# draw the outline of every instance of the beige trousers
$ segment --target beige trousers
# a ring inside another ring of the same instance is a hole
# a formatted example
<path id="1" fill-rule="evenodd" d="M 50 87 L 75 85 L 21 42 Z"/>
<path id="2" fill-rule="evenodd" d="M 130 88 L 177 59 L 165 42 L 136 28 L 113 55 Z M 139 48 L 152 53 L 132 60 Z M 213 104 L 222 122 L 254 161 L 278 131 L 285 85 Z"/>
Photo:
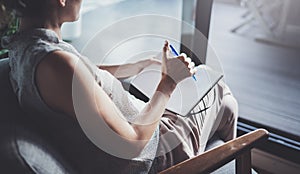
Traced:
<path id="1" fill-rule="evenodd" d="M 204 98 L 193 111 L 192 114 L 187 117 L 182 117 L 168 111 L 166 111 L 161 120 L 160 125 L 160 140 L 157 153 L 156 164 L 159 171 L 163 170 L 182 161 L 200 154 L 204 151 L 208 140 L 213 134 L 217 133 L 222 140 L 227 141 L 236 137 L 237 124 L 238 108 L 237 102 L 236 100 L 227 86 L 223 81 L 220 81 Z M 202 110 L 202 112 L 198 113 L 197 112 Z M 206 111 L 205 108 L 209 108 Z"/>

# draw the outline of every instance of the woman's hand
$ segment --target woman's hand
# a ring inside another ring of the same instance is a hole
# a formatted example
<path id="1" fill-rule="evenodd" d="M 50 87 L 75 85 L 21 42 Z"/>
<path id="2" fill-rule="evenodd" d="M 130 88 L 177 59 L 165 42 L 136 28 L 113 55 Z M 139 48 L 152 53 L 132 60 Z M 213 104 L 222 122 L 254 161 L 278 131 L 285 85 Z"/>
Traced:
<path id="1" fill-rule="evenodd" d="M 188 77 L 189 77 L 195 73 L 195 72 L 194 65 L 195 67 L 194 61 L 193 63 L 189 57 L 188 59 L 185 53 L 184 55 L 184 53 L 177 57 L 172 57 L 172 58 L 169 56 L 170 52 L 169 48 L 169 44 L 166 40 L 163 50 L 162 59 L 162 74 L 163 78 L 170 78 L 173 82 L 176 85 L 183 80 Z"/>

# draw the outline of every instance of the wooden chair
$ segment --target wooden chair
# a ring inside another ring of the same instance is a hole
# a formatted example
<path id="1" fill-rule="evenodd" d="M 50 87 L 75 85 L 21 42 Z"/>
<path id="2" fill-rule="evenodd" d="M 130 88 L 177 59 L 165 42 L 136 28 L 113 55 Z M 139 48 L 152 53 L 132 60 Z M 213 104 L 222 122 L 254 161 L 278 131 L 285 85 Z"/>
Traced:
<path id="1" fill-rule="evenodd" d="M 217 169 L 227 163 L 235 159 L 236 159 L 236 174 L 251 174 L 251 149 L 255 147 L 260 143 L 267 140 L 268 136 L 268 132 L 263 129 L 259 129 L 242 136 L 228 142 L 222 145 L 208 151 L 194 158 L 184 161 L 159 173 L 162 174 L 179 174 L 186 173 L 190 174 L 209 173 Z"/>

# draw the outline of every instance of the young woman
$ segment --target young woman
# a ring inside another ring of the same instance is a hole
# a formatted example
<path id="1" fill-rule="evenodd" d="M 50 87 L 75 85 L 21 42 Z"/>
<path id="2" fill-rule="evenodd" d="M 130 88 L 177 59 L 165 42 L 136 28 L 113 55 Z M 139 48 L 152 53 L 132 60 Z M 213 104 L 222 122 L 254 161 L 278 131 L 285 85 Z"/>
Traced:
<path id="1" fill-rule="evenodd" d="M 62 41 L 61 34 L 61 25 L 65 22 L 71 22 L 77 20 L 82 0 L 2 0 L 9 8 L 14 9 L 21 18 L 20 28 L 18 33 L 11 37 L 3 38 L 2 42 L 3 46 L 9 49 L 10 64 L 11 70 L 10 77 L 12 85 L 22 108 L 35 117 L 30 117 L 49 130 L 44 132 L 48 136 L 61 136 L 65 138 L 55 140 L 62 141 L 60 147 L 64 147 L 59 151 L 63 153 L 74 153 L 70 139 L 70 148 L 66 148 L 68 137 L 64 126 L 64 122 L 58 123 L 52 120 L 68 117 L 75 121 L 81 111 L 77 111 L 74 105 L 74 96 L 71 89 L 77 88 L 80 95 L 80 100 L 86 107 L 87 112 L 82 112 L 81 117 L 85 115 L 88 120 L 92 114 L 101 120 L 97 135 L 102 141 L 104 147 L 112 147 L 116 141 L 106 135 L 111 135 L 110 130 L 117 135 L 118 142 L 122 142 L 122 147 L 112 148 L 112 155 L 109 151 L 100 148 L 96 150 L 90 144 L 87 149 L 83 149 L 75 156 L 79 159 L 90 161 L 89 166 L 78 167 L 80 173 L 100 172 L 107 173 L 139 173 L 156 172 L 203 152 L 206 142 L 211 135 L 216 130 L 225 141 L 235 138 L 235 129 L 237 113 L 237 103 L 226 86 L 220 82 L 208 95 L 214 102 L 207 112 L 193 115 L 187 118 L 183 118 L 165 110 L 166 105 L 177 84 L 194 73 L 194 64 L 184 55 L 172 58 L 168 56 L 169 48 L 168 41 L 164 44 L 162 52 L 162 77 L 155 93 L 148 103 L 144 103 L 132 96 L 123 89 L 117 78 L 135 75 L 147 66 L 161 63 L 151 59 L 130 64 L 111 66 L 95 66 L 86 58 L 81 55 L 69 44 Z M 61 135 L 51 135 L 51 128 L 61 130 Z M 210 116 L 213 121 L 209 126 L 203 125 Z M 85 140 L 79 142 L 73 142 L 86 144 Z M 73 163 L 81 164 L 72 159 Z"/>

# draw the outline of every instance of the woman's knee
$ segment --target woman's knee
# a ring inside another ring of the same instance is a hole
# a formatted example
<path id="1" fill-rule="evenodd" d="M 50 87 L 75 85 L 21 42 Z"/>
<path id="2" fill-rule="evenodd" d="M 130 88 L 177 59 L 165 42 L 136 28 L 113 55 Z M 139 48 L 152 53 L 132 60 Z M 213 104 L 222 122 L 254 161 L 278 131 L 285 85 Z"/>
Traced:
<path id="1" fill-rule="evenodd" d="M 222 104 L 224 108 L 224 112 L 225 116 L 229 117 L 231 117 L 227 119 L 232 120 L 236 120 L 238 116 L 238 104 L 236 98 L 231 95 L 225 95 L 223 98 Z"/>
<path id="2" fill-rule="evenodd" d="M 222 102 L 221 109 L 220 111 L 224 113 L 220 113 L 222 116 L 221 122 L 218 128 L 218 132 L 222 139 L 226 141 L 230 140 L 236 137 L 237 126 L 238 108 L 238 104 L 235 98 L 231 95 L 225 95 L 223 98 Z"/>

